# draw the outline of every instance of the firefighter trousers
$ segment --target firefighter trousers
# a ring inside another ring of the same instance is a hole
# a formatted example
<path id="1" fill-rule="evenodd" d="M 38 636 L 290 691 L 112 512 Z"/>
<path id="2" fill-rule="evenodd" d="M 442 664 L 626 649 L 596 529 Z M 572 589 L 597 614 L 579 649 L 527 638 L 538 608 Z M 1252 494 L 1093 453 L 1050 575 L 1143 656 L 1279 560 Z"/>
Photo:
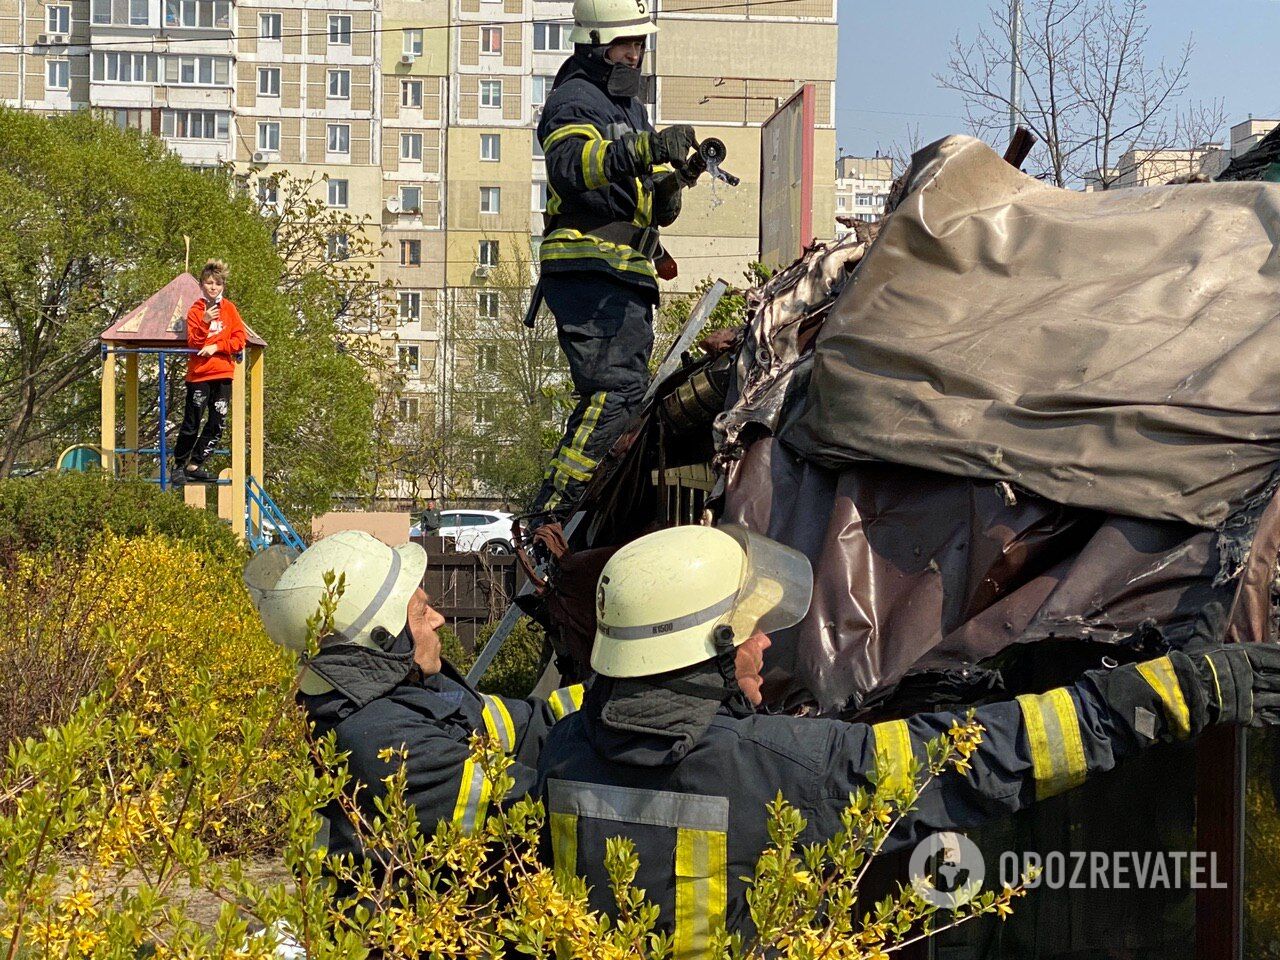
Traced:
<path id="1" fill-rule="evenodd" d="M 643 289 L 599 272 L 544 274 L 542 280 L 544 299 L 556 320 L 559 343 L 567 359 L 577 400 L 544 476 L 543 484 L 530 508 L 534 512 L 568 510 L 578 501 L 598 462 L 620 436 L 643 398 L 649 382 L 648 362 L 654 345 L 652 296 Z"/>

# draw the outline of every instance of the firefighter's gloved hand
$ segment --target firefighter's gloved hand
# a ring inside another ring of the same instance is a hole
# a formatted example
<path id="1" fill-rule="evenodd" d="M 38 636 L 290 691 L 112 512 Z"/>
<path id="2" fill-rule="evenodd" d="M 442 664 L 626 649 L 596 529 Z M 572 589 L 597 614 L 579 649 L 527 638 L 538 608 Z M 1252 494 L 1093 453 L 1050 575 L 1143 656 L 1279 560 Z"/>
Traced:
<path id="1" fill-rule="evenodd" d="M 1280 724 L 1280 644 L 1260 643 L 1229 644 L 1198 659 L 1197 670 L 1210 702 L 1218 704 L 1217 722 L 1257 725 Z"/>
<path id="2" fill-rule="evenodd" d="M 653 175 L 653 222 L 662 228 L 671 225 L 679 215 L 682 203 L 681 192 L 684 184 L 677 173 L 668 172 Z"/>
<path id="3" fill-rule="evenodd" d="M 697 144 L 696 133 L 692 126 L 685 124 L 677 124 L 650 135 L 651 158 L 655 164 L 671 163 L 683 167 L 691 150 Z"/>

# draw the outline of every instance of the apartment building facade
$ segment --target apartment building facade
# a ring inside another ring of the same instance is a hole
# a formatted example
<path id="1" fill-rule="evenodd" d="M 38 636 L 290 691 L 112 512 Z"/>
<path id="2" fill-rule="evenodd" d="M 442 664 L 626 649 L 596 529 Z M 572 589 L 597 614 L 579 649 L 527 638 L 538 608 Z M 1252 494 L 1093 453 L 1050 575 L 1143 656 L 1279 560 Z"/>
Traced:
<path id="1" fill-rule="evenodd" d="M 892 157 L 868 157 L 842 156 L 836 161 L 834 237 L 841 238 L 854 230 L 847 221 L 875 222 L 882 217 L 894 177 Z"/>
<path id="2" fill-rule="evenodd" d="M 502 389 L 491 358 L 520 313 L 534 278 L 548 183 L 535 129 L 557 70 L 572 51 L 570 0 L 0 0 L 0 102 L 42 111 L 94 109 L 118 123 L 158 135 L 192 165 L 235 164 L 265 205 L 280 202 L 275 181 L 281 172 L 311 184 L 312 197 L 363 222 L 375 280 L 397 288 L 378 333 L 383 350 L 398 359 L 405 378 L 399 411 L 406 421 L 488 423 L 487 393 Z M 816 85 L 817 127 L 814 146 L 815 224 L 832 223 L 836 192 L 826 172 L 835 161 L 834 100 L 836 25 L 834 0 L 664 0 L 657 9 L 661 27 L 646 59 L 654 124 L 689 123 L 729 148 L 725 167 L 743 179 L 737 188 L 705 181 L 685 194 L 683 215 L 665 239 L 681 270 L 666 292 L 684 293 L 709 274 L 737 281 L 759 252 L 760 125 L 804 81 Z M 553 328 L 546 322 L 540 356 L 558 366 Z M 345 256 L 350 238 L 333 237 L 329 255 Z"/>

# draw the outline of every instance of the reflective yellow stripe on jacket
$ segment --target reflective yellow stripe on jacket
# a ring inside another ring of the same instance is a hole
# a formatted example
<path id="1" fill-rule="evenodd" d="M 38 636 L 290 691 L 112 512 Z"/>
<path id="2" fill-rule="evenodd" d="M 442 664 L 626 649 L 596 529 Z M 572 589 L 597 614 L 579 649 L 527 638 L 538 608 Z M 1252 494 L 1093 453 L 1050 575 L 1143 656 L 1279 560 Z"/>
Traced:
<path id="1" fill-rule="evenodd" d="M 876 780 L 878 784 L 895 793 L 912 787 L 911 763 L 913 755 L 908 727 L 905 720 L 894 720 L 873 725 Z"/>
<path id="2" fill-rule="evenodd" d="M 676 829 L 676 853 L 674 867 L 675 909 L 674 956 L 677 960 L 699 960 L 709 957 L 711 937 L 724 927 L 727 907 L 727 838 L 729 803 L 726 797 L 684 794 L 550 779 L 547 783 L 547 800 L 550 819 L 554 868 L 559 872 L 578 872 L 584 852 L 578 844 L 579 820 L 586 818 L 625 824 L 657 826 Z M 604 849 L 589 851 L 603 863 Z"/>
<path id="3" fill-rule="evenodd" d="M 508 709 L 500 697 L 481 694 L 483 702 L 483 718 L 487 734 L 492 738 L 497 740 L 506 754 L 514 753 L 516 745 L 516 730 L 514 722 Z"/>
<path id="4" fill-rule="evenodd" d="M 566 687 L 560 688 L 552 692 L 548 698 L 548 702 L 554 717 L 557 721 L 581 708 L 584 691 L 583 684 L 576 684 Z"/>
<path id="5" fill-rule="evenodd" d="M 1138 664 L 1138 672 L 1155 692 L 1161 700 L 1167 722 L 1177 739 L 1187 739 L 1190 735 L 1190 711 L 1170 657 L 1166 656 L 1155 660 Z M 1216 687 L 1218 682 L 1215 669 L 1213 675 Z M 1219 703 L 1221 700 L 1220 687 L 1218 691 Z"/>
<path id="6" fill-rule="evenodd" d="M 630 246 L 615 244 L 571 228 L 558 228 L 545 235 L 539 250 L 539 262 L 546 263 L 562 260 L 589 259 L 601 260 L 616 271 L 643 275 L 656 280 L 656 271 L 651 260 Z"/>
<path id="7" fill-rule="evenodd" d="M 1072 788 L 1083 782 L 1088 772 L 1075 702 L 1067 689 L 1059 688 L 1040 695 L 1022 695 L 1017 697 L 1028 739 L 1038 799 L 1045 799 Z"/>
<path id="8" fill-rule="evenodd" d="M 491 785 L 481 765 L 469 756 L 464 764 L 459 792 L 452 819 L 453 823 L 469 834 L 484 823 L 491 791 Z"/>

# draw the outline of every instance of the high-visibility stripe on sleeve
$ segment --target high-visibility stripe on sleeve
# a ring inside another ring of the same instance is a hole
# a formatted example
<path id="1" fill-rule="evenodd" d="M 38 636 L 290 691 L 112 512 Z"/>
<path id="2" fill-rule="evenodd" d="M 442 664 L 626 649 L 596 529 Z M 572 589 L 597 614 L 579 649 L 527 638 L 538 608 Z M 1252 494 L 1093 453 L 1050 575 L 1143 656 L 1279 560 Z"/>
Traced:
<path id="1" fill-rule="evenodd" d="M 611 141 L 592 139 L 585 142 L 582 149 L 582 165 L 584 185 L 588 189 L 593 190 L 604 186 L 608 183 L 604 164 L 607 147 Z"/>
<path id="2" fill-rule="evenodd" d="M 1212 657 L 1205 657 L 1203 662 L 1208 665 L 1213 678 L 1217 705 L 1221 709 L 1223 702 L 1222 692 L 1218 673 Z"/>
<path id="3" fill-rule="evenodd" d="M 597 128 L 589 124 L 566 124 L 549 133 L 543 141 L 544 152 L 563 140 L 573 137 L 583 137 L 589 139 L 602 140 L 603 138 Z"/>
<path id="4" fill-rule="evenodd" d="M 577 827 L 578 817 L 573 813 L 553 812 L 549 815 L 552 845 L 553 863 L 555 869 L 570 874 L 577 873 Z"/>
<path id="5" fill-rule="evenodd" d="M 471 833 L 484 822 L 491 791 L 491 785 L 481 765 L 469 756 L 464 764 L 460 786 L 452 821 L 466 833 Z"/>
<path id="6" fill-rule="evenodd" d="M 1168 724 L 1178 739 L 1187 739 L 1190 735 L 1190 712 L 1178 678 L 1170 658 L 1166 656 L 1158 659 L 1138 664 L 1138 671 L 1160 698 Z"/>
<path id="7" fill-rule="evenodd" d="M 1023 695 L 1016 697 L 1021 709 L 1030 750 L 1038 800 L 1048 798 L 1078 785 L 1086 779 L 1087 769 L 1075 702 L 1067 689 L 1059 688 L 1040 695 Z"/>
<path id="8" fill-rule="evenodd" d="M 912 786 L 909 768 L 913 755 L 908 727 L 904 719 L 873 724 L 876 778 L 878 784 L 895 793 Z"/>
<path id="9" fill-rule="evenodd" d="M 514 752 L 516 742 L 515 724 L 507 707 L 500 697 L 480 694 L 484 703 L 483 712 L 484 723 L 489 736 L 497 740 L 506 754 Z"/>
<path id="10" fill-rule="evenodd" d="M 648 227 L 652 221 L 653 193 L 645 187 L 644 182 L 639 178 L 635 178 L 636 198 L 636 210 L 632 225 L 639 227 Z"/>
<path id="11" fill-rule="evenodd" d="M 673 956 L 679 960 L 708 957 L 711 937 L 714 931 L 724 926 L 726 910 L 727 860 L 726 833 L 691 829 L 677 829 L 675 865 L 675 923 Z"/>
<path id="12" fill-rule="evenodd" d="M 581 708 L 584 689 L 582 684 L 576 684 L 558 689 L 552 692 L 548 699 L 549 705 L 556 720 L 562 719 L 569 714 L 575 712 Z"/>

